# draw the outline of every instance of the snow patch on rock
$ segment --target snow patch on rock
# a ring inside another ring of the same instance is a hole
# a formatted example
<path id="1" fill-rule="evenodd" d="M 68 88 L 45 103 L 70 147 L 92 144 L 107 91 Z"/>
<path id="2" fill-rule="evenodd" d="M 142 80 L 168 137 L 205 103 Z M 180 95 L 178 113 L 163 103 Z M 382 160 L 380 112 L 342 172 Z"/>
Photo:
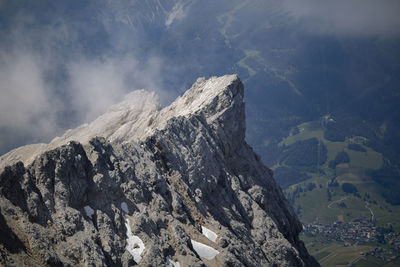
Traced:
<path id="1" fill-rule="evenodd" d="M 218 235 L 216 233 L 209 229 L 203 226 L 201 226 L 202 232 L 202 234 L 206 237 L 211 241 L 215 243 L 217 238 L 218 238 Z"/>
<path id="2" fill-rule="evenodd" d="M 122 211 L 126 213 L 127 214 L 129 214 L 129 210 L 126 202 L 122 202 L 120 206 L 121 206 Z"/>
<path id="3" fill-rule="evenodd" d="M 193 247 L 193 248 L 199 256 L 206 259 L 211 260 L 215 258 L 215 256 L 219 254 L 219 251 L 211 247 L 199 242 L 195 241 L 191 239 L 191 243 Z"/>
<path id="4" fill-rule="evenodd" d="M 84 206 L 84 210 L 87 216 L 91 218 L 93 216 L 95 212 L 89 205 L 85 205 L 87 206 Z"/>
<path id="5" fill-rule="evenodd" d="M 132 234 L 128 219 L 126 219 L 125 225 L 127 229 L 127 234 L 126 232 L 127 237 L 126 242 L 127 240 L 127 246 L 126 248 L 131 255 L 133 256 L 134 260 L 138 265 L 142 259 L 141 255 L 145 248 L 145 246 L 142 240 L 137 236 Z"/>
<path id="6" fill-rule="evenodd" d="M 168 266 L 171 267 L 180 267 L 180 263 L 178 262 L 176 262 L 172 260 L 167 256 L 166 261 Z"/>

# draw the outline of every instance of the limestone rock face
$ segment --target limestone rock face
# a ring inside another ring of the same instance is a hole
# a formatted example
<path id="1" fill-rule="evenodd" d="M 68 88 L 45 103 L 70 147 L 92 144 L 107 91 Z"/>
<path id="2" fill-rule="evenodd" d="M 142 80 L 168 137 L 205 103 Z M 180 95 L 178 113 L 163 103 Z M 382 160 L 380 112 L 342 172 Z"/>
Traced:
<path id="1" fill-rule="evenodd" d="M 143 266 L 318 266 L 317 262 L 311 257 L 298 237 L 301 225 L 272 176 L 272 171 L 263 165 L 258 157 L 245 141 L 245 119 L 242 84 L 236 75 L 197 80 L 193 87 L 168 107 L 160 109 L 153 95 L 143 91 L 134 93 L 93 122 L 70 131 L 48 144 L 20 148 L 4 155 L 1 160 L 0 189 L 0 264 L 7 266 L 129 266 L 137 264 Z"/>

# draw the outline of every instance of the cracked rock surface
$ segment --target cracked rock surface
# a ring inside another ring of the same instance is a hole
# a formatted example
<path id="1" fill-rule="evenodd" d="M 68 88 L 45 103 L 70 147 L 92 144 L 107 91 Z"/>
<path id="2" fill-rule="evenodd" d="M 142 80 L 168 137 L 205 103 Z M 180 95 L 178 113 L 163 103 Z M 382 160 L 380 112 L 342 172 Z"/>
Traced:
<path id="1" fill-rule="evenodd" d="M 182 266 L 320 266 L 309 254 L 298 236 L 302 226 L 272 176 L 272 171 L 263 165 L 259 158 L 245 141 L 245 119 L 242 83 L 235 74 L 207 79 L 201 78 L 188 91 L 169 106 L 161 110 L 154 95 L 143 91 L 132 93 L 121 103 L 116 105 L 93 122 L 70 131 L 50 143 L 22 147 L 0 157 L 0 266 L 131 266 L 137 264 L 143 266 L 173 266 L 178 263 Z M 208 258 L 193 247 L 198 241 L 204 251 L 218 251 Z M 202 226 L 218 236 L 214 242 L 202 234 Z M 141 240 L 128 246 L 128 233 L 132 240 Z"/>

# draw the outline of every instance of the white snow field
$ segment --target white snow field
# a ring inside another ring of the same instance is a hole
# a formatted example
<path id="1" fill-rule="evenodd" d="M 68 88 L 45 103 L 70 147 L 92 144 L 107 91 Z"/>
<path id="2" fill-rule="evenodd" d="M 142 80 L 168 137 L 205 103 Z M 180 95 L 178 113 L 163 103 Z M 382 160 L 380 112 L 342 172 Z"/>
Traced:
<path id="1" fill-rule="evenodd" d="M 199 242 L 195 241 L 191 239 L 191 242 L 194 249 L 199 256 L 206 259 L 211 260 L 215 258 L 215 256 L 219 254 L 219 251 L 218 251 L 211 247 Z"/>
<path id="2" fill-rule="evenodd" d="M 126 219 L 125 225 L 127 229 L 127 246 L 126 248 L 131 255 L 133 256 L 134 260 L 138 265 L 142 259 L 141 254 L 145 248 L 145 246 L 142 240 L 137 236 L 132 234 L 128 219 Z"/>
<path id="3" fill-rule="evenodd" d="M 84 205 L 84 210 L 87 216 L 91 218 L 92 216 L 95 212 L 90 206 L 86 205 L 85 207 Z"/>
<path id="4" fill-rule="evenodd" d="M 178 262 L 176 262 L 172 260 L 167 256 L 166 261 L 167 261 L 167 265 L 170 267 L 180 267 L 180 263 Z"/>
<path id="5" fill-rule="evenodd" d="M 209 240 L 215 243 L 217 238 L 218 238 L 218 235 L 216 233 L 209 229 L 203 226 L 201 226 L 202 230 L 202 234 L 208 238 Z"/>
<path id="6" fill-rule="evenodd" d="M 127 214 L 129 214 L 129 210 L 126 202 L 122 202 L 120 206 L 121 206 L 122 211 Z"/>

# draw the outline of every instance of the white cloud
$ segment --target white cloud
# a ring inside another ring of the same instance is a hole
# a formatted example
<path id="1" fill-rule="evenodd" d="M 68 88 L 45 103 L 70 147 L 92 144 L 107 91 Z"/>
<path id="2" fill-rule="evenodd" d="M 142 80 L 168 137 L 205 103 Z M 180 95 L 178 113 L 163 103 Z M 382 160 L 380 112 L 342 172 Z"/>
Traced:
<path id="1" fill-rule="evenodd" d="M 58 19 L 50 24 L 42 24 L 33 17 L 24 13 L 19 13 L 9 21 L 10 29 L 0 31 L 0 80 L 1 97 L 0 102 L 0 155 L 17 146 L 37 142 L 48 142 L 57 135 L 62 134 L 66 127 L 73 128 L 85 122 L 89 122 L 120 100 L 130 91 L 143 88 L 150 91 L 156 91 L 161 99 L 169 98 L 167 93 L 162 90 L 163 80 L 162 70 L 164 64 L 161 58 L 154 56 L 148 58 L 140 62 L 135 55 L 112 49 L 102 52 L 95 56 L 87 54 L 83 49 L 82 43 L 79 39 L 76 30 L 79 25 Z M 134 43 L 130 49 L 135 50 Z M 110 33 L 110 39 L 114 36 Z"/>
<path id="2" fill-rule="evenodd" d="M 69 75 L 69 85 L 71 92 L 73 109 L 78 111 L 84 121 L 88 123 L 107 110 L 111 105 L 121 101 L 123 97 L 130 91 L 143 88 L 150 91 L 155 91 L 162 96 L 163 95 L 160 89 L 161 85 L 161 71 L 162 61 L 157 58 L 151 58 L 145 64 L 141 64 L 131 55 L 116 55 L 98 59 L 83 59 L 69 63 L 67 68 Z"/>
<path id="3" fill-rule="evenodd" d="M 305 24 L 306 28 L 316 33 L 329 34 L 337 34 L 353 36 L 359 36 L 364 37 L 373 36 L 386 38 L 400 35 L 400 1 L 396 0 L 339 0 L 331 1 L 309 0 L 296 1 L 290 0 L 283 0 L 283 6 L 287 12 Z"/>
<path id="4" fill-rule="evenodd" d="M 165 24 L 167 27 L 171 25 L 174 21 L 175 20 L 182 20 L 185 16 L 184 5 L 179 1 L 174 5 L 172 9 L 168 14 L 166 19 Z"/>
<path id="5" fill-rule="evenodd" d="M 68 66 L 70 93 L 72 97 L 72 104 L 74 109 L 79 111 L 82 116 L 84 121 L 88 122 L 106 110 L 111 104 L 115 103 L 122 98 L 125 93 L 124 82 L 124 78 L 125 72 L 113 59 L 101 60 L 96 59 L 91 61 L 86 59 L 81 59 L 80 61 L 68 63 Z"/>
<path id="6" fill-rule="evenodd" d="M 45 65 L 38 56 L 28 50 L 13 50 L 9 52 L 2 52 L 0 55 L 0 87 L 1 91 L 0 106 L 0 128 L 17 132 L 19 136 L 28 135 L 34 139 L 42 137 L 49 137 L 53 132 L 55 120 L 54 111 L 54 107 L 58 107 L 58 99 L 52 99 L 48 87 L 43 76 Z"/>

